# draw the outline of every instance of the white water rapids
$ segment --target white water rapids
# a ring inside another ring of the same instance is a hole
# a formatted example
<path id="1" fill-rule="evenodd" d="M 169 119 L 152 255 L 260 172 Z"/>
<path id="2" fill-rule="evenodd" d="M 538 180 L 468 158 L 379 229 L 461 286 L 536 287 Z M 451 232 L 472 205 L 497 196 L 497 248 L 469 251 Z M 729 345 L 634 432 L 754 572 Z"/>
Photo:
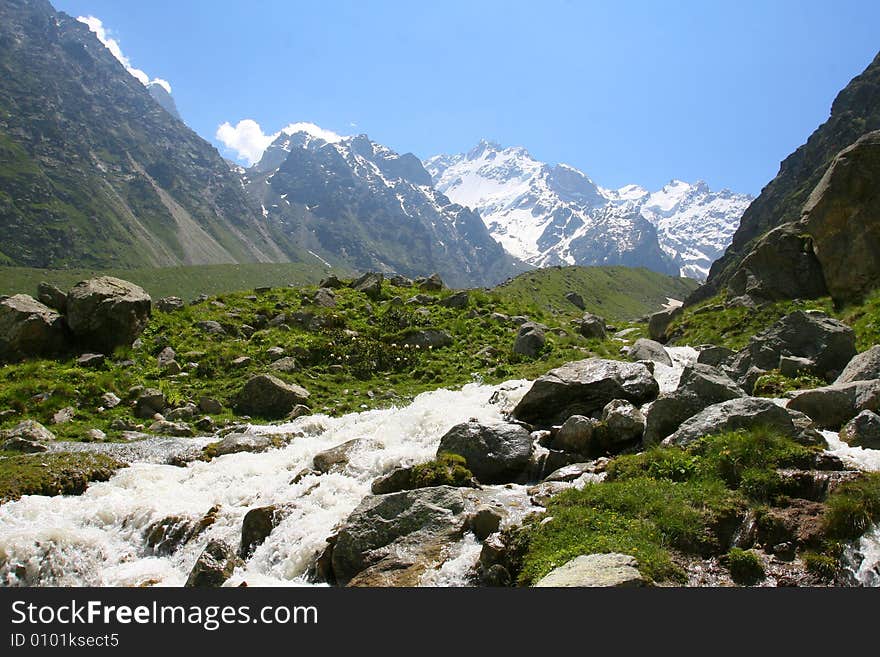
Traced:
<path id="1" fill-rule="evenodd" d="M 495 386 L 468 384 L 459 391 L 440 390 L 419 395 L 408 407 L 353 413 L 342 417 L 310 416 L 282 426 L 252 427 L 254 431 L 272 433 L 303 432 L 286 447 L 262 453 L 237 453 L 181 467 L 139 461 L 121 470 L 107 482 L 91 484 L 82 496 L 27 496 L 0 506 L 0 585 L 110 586 L 183 585 L 194 563 L 209 539 L 218 538 L 238 547 L 244 514 L 251 508 L 273 504 L 291 506 L 292 511 L 226 584 L 305 586 L 304 572 L 330 535 L 370 491 L 372 479 L 398 466 L 427 461 L 434 456 L 441 436 L 454 425 L 472 418 L 489 423 L 499 421 L 528 388 L 523 380 Z M 218 504 L 217 520 L 203 533 L 170 556 L 156 556 L 146 544 L 145 529 L 172 515 L 198 520 Z M 383 447 L 356 451 L 344 472 L 306 476 L 294 485 L 290 483 L 297 473 L 310 467 L 315 454 L 355 438 L 373 438 Z M 464 583 L 464 572 L 475 563 L 479 547 L 462 542 L 444 566 L 424 583 L 444 585 Z M 502 494 L 527 499 L 522 486 L 505 489 Z M 156 450 L 147 447 L 137 452 L 148 462 Z M 495 392 L 501 393 L 497 403 L 489 403 Z M 131 446 L 119 445 L 131 454 Z"/>
<path id="2" fill-rule="evenodd" d="M 494 387 L 472 383 L 457 391 L 441 390 L 421 394 L 407 407 L 360 412 L 336 418 L 319 415 L 307 417 L 283 425 L 252 427 L 254 433 L 299 433 L 287 447 L 257 454 L 239 453 L 178 467 L 161 463 L 170 450 L 187 444 L 198 448 L 215 439 L 150 439 L 139 443 L 72 446 L 115 453 L 133 463 L 106 482 L 91 484 L 82 496 L 29 496 L 0 506 L 0 586 L 141 586 L 183 586 L 194 563 L 209 539 L 219 538 L 238 548 L 244 514 L 255 506 L 284 505 L 292 510 L 227 582 L 226 587 L 245 583 L 258 586 L 305 586 L 307 568 L 335 530 L 370 491 L 372 479 L 397 467 L 427 461 L 434 456 L 441 436 L 454 425 L 473 418 L 486 423 L 500 421 L 530 386 L 527 381 L 512 381 Z M 173 516 L 198 522 L 213 507 L 219 507 L 214 524 L 171 555 L 159 556 L 147 545 L 145 532 L 156 523 Z M 478 558 L 481 545 L 469 532 L 459 543 L 449 547 L 444 565 L 423 575 L 423 586 L 466 586 L 468 575 Z M 846 558 L 854 577 L 864 585 L 880 586 L 880 529 L 875 528 L 850 550 Z M 295 475 L 311 467 L 315 454 L 356 438 L 374 439 L 382 446 L 356 450 L 343 473 L 308 474 L 292 485 Z M 509 513 L 506 523 L 518 522 L 531 509 L 524 486 L 486 487 Z M 657 365 L 654 372 L 663 393 L 676 388 L 683 367 L 697 358 L 696 349 L 668 348 L 674 367 Z M 880 451 L 851 448 L 827 431 L 829 448 L 848 464 L 867 470 L 880 470 Z"/>

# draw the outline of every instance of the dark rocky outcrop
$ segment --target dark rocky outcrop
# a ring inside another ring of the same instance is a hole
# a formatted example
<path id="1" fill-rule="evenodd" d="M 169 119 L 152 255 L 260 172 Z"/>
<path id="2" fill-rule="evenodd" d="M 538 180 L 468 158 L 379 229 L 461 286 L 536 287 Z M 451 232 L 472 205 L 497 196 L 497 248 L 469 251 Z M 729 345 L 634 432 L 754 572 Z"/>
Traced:
<path id="1" fill-rule="evenodd" d="M 349 286 L 351 288 L 366 295 L 370 298 L 376 300 L 381 298 L 382 290 L 382 284 L 384 280 L 384 275 L 376 272 L 368 272 L 353 281 Z"/>
<path id="2" fill-rule="evenodd" d="M 274 419 L 284 418 L 296 405 L 305 403 L 309 397 L 308 391 L 298 385 L 286 383 L 274 376 L 267 374 L 261 374 L 250 378 L 236 397 L 234 401 L 234 406 L 239 413 Z"/>
<path id="3" fill-rule="evenodd" d="M 68 292 L 66 321 L 76 340 L 84 345 L 110 353 L 117 347 L 130 345 L 144 329 L 151 313 L 151 297 L 138 285 L 113 277 L 103 276 L 78 283 Z"/>
<path id="4" fill-rule="evenodd" d="M 241 559 L 247 559 L 259 545 L 261 545 L 283 518 L 286 510 L 278 505 L 270 505 L 251 509 L 246 513 L 242 522 L 241 540 L 238 555 Z"/>
<path id="5" fill-rule="evenodd" d="M 3 299 L 0 303 L 0 361 L 15 361 L 30 357 L 51 356 L 61 353 L 67 347 L 67 334 L 62 315 L 27 295 L 19 294 Z"/>
<path id="6" fill-rule="evenodd" d="M 467 467 L 480 482 L 489 484 L 516 481 L 524 475 L 529 465 L 532 452 L 532 438 L 527 430 L 517 424 L 497 424 L 488 426 L 475 422 L 467 422 L 455 426 L 442 437 L 437 452 L 438 456 L 447 453 L 456 454 L 465 458 Z"/>
<path id="7" fill-rule="evenodd" d="M 820 265 L 826 287 L 836 304 L 859 303 L 866 294 L 880 285 L 880 130 L 863 136 L 836 156 L 806 202 L 800 223 L 812 238 L 813 251 Z"/>
<path id="8" fill-rule="evenodd" d="M 520 326 L 517 336 L 514 342 L 513 349 L 514 353 L 531 358 L 537 357 L 543 349 L 546 343 L 546 337 L 543 328 L 539 325 L 532 322 L 526 322 Z"/>
<path id="9" fill-rule="evenodd" d="M 37 290 L 38 293 L 37 298 L 40 302 L 62 314 L 66 313 L 67 309 L 67 294 L 55 285 L 45 282 L 39 282 Z"/>
<path id="10" fill-rule="evenodd" d="M 560 425 L 572 415 L 590 415 L 601 410 L 608 402 L 619 398 L 640 405 L 656 398 L 660 387 L 646 366 L 639 363 L 629 363 L 594 358 L 568 363 L 538 378 L 513 411 L 513 416 L 521 421 L 540 426 Z"/>

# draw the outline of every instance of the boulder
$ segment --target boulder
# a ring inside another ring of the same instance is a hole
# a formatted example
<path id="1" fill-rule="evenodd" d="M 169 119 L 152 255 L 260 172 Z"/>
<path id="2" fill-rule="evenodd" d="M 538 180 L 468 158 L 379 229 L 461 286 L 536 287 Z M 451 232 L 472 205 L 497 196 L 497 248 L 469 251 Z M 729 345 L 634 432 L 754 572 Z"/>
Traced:
<path id="1" fill-rule="evenodd" d="M 53 433 L 40 423 L 33 420 L 24 420 L 14 427 L 8 430 L 0 431 L 0 438 L 5 439 L 15 439 L 32 443 L 42 443 L 55 441 L 56 437 Z"/>
<path id="2" fill-rule="evenodd" d="M 356 291 L 361 292 L 370 298 L 375 300 L 380 298 L 382 293 L 382 284 L 384 280 L 384 275 L 377 272 L 367 272 L 353 282 L 348 286 Z"/>
<path id="3" fill-rule="evenodd" d="M 212 539 L 208 543 L 194 565 L 185 584 L 185 587 L 220 587 L 233 573 L 236 567 L 243 564 L 229 545 L 223 541 L 216 539 Z"/>
<path id="4" fill-rule="evenodd" d="M 704 345 L 699 348 L 697 363 L 717 367 L 735 355 L 736 352 L 726 347 L 711 345 Z"/>
<path id="5" fill-rule="evenodd" d="M 575 321 L 579 333 L 584 337 L 590 339 L 599 339 L 604 340 L 606 337 L 606 327 L 604 318 L 598 316 L 591 313 L 585 313 L 581 318 Z"/>
<path id="6" fill-rule="evenodd" d="M 67 345 L 67 335 L 64 321 L 60 314 L 29 296 L 22 293 L 0 300 L 0 361 L 15 361 L 31 357 L 42 357 L 56 355 L 64 351 Z"/>
<path id="7" fill-rule="evenodd" d="M 151 313 L 151 298 L 140 286 L 114 277 L 102 276 L 78 283 L 68 292 L 66 321 L 75 338 L 85 345 L 110 353 L 117 347 L 131 345 L 144 329 Z"/>
<path id="8" fill-rule="evenodd" d="M 581 555 L 554 569 L 533 586 L 538 587 L 640 587 L 649 585 L 649 581 L 639 572 L 637 560 L 633 556 L 617 553 L 605 553 L 599 554 Z"/>
<path id="9" fill-rule="evenodd" d="M 270 369 L 280 372 L 289 373 L 295 372 L 300 369 L 297 360 L 292 357 L 286 356 L 276 360 L 270 365 Z"/>
<path id="10" fill-rule="evenodd" d="M 48 307 L 57 311 L 62 314 L 66 313 L 67 309 L 67 294 L 55 285 L 45 282 L 39 282 L 37 290 L 37 300 Z"/>
<path id="11" fill-rule="evenodd" d="M 76 364 L 81 367 L 92 368 L 100 368 L 106 360 L 106 356 L 104 354 L 96 353 L 85 353 L 76 358 Z"/>
<path id="12" fill-rule="evenodd" d="M 167 296 L 159 299 L 157 303 L 157 309 L 162 312 L 169 313 L 181 310 L 185 307 L 185 302 L 180 297 L 174 296 Z"/>
<path id="13" fill-rule="evenodd" d="M 226 331 L 220 323 L 213 320 L 209 320 L 205 321 L 200 321 L 195 324 L 196 327 L 206 333 L 214 335 L 225 335 Z"/>
<path id="14" fill-rule="evenodd" d="M 460 488 L 441 486 L 366 497 L 349 516 L 338 533 L 331 557 L 332 571 L 338 585 L 397 586 L 415 586 L 426 570 L 435 566 L 443 557 L 444 547 L 463 536 L 465 521 L 465 500 Z"/>
<path id="15" fill-rule="evenodd" d="M 707 407 L 727 400 L 745 397 L 746 393 L 731 379 L 719 370 L 704 364 L 697 363 L 685 366 L 681 375 L 678 388 L 671 392 L 661 394 L 657 399 L 644 409 L 646 420 L 644 442 L 646 446 L 655 445 L 674 432 L 682 423 Z"/>
<path id="16" fill-rule="evenodd" d="M 309 399 L 309 393 L 303 388 L 294 384 L 289 384 L 274 376 L 267 374 L 262 374 L 251 377 L 234 399 L 234 406 L 238 413 L 272 419 L 279 419 L 284 417 L 298 404 L 303 404 Z"/>
<path id="17" fill-rule="evenodd" d="M 53 414 L 52 423 L 55 424 L 64 424 L 72 420 L 76 414 L 76 410 L 72 407 L 68 406 L 61 409 Z"/>
<path id="18" fill-rule="evenodd" d="M 444 453 L 457 454 L 465 458 L 468 468 L 479 482 L 487 484 L 512 482 L 521 479 L 529 467 L 532 450 L 532 441 L 530 433 L 519 425 L 501 423 L 489 426 L 472 421 L 453 426 L 441 439 L 437 452 L 438 456 Z"/>
<path id="19" fill-rule="evenodd" d="M 318 285 L 320 289 L 321 288 L 336 289 L 344 287 L 344 283 L 335 275 L 331 275 L 326 278 L 321 280 Z"/>
<path id="20" fill-rule="evenodd" d="M 678 307 L 657 312 L 650 315 L 648 322 L 648 334 L 651 339 L 661 342 L 666 342 L 668 338 L 667 335 L 667 329 L 672 320 L 682 312 L 682 307 Z"/>
<path id="21" fill-rule="evenodd" d="M 104 409 L 110 409 L 114 408 L 120 404 L 122 400 L 118 396 L 112 392 L 107 392 L 102 395 L 100 399 L 101 405 Z"/>
<path id="22" fill-rule="evenodd" d="M 255 549 L 261 545 L 283 518 L 284 512 L 277 504 L 250 509 L 245 515 L 242 523 L 241 540 L 238 555 L 243 559 L 248 559 Z"/>
<path id="23" fill-rule="evenodd" d="M 663 445 L 686 446 L 704 437 L 723 432 L 762 427 L 769 427 L 803 444 L 817 444 L 824 445 L 824 439 L 813 427 L 809 419 L 801 413 L 781 407 L 769 399 L 752 397 L 743 397 L 711 405 L 686 421 L 671 435 L 663 441 Z"/>
<path id="24" fill-rule="evenodd" d="M 795 356 L 786 356 L 782 355 L 779 360 L 778 369 L 783 376 L 790 378 L 795 378 L 799 376 L 811 374 L 815 372 L 816 366 L 815 362 L 811 359 Z"/>
<path id="25" fill-rule="evenodd" d="M 231 433 L 219 440 L 206 446 L 202 449 L 205 456 L 213 458 L 230 454 L 241 453 L 259 453 L 283 446 L 286 442 L 285 437 L 271 434 Z"/>
<path id="26" fill-rule="evenodd" d="M 319 288 L 314 294 L 311 300 L 314 305 L 326 308 L 333 308 L 337 306 L 336 296 L 333 290 L 329 288 Z"/>
<path id="27" fill-rule="evenodd" d="M 777 369 L 783 356 L 794 356 L 808 359 L 815 363 L 815 374 L 830 380 L 836 378 L 856 353 L 854 332 L 849 326 L 818 311 L 797 311 L 782 318 L 761 333 L 751 338 L 749 344 L 732 359 L 727 367 L 741 384 L 749 370 L 755 368 L 766 371 Z"/>
<path id="28" fill-rule="evenodd" d="M 439 305 L 446 307 L 457 309 L 461 309 L 465 308 L 469 305 L 470 299 L 469 291 L 459 291 L 444 299 L 439 302 Z"/>
<path id="29" fill-rule="evenodd" d="M 659 385 L 646 366 L 642 364 L 593 358 L 568 363 L 538 378 L 514 409 L 512 414 L 516 419 L 535 425 L 547 427 L 561 424 L 572 415 L 590 415 L 601 410 L 606 404 L 615 399 L 623 399 L 638 405 L 654 400 L 659 392 Z"/>
<path id="30" fill-rule="evenodd" d="M 186 424 L 181 422 L 174 422 L 166 420 L 158 420 L 150 425 L 149 432 L 153 434 L 162 435 L 182 437 L 191 437 L 195 435 L 193 429 Z"/>
<path id="31" fill-rule="evenodd" d="M 0 449 L 8 451 L 27 453 L 40 453 L 47 452 L 49 448 L 45 444 L 23 438 L 15 437 L 4 439 L 4 433 L 0 431 Z"/>
<path id="32" fill-rule="evenodd" d="M 444 285 L 442 280 L 437 273 L 432 273 L 428 278 L 420 277 L 415 280 L 415 285 L 420 289 L 424 291 L 438 291 L 443 289 Z"/>
<path id="33" fill-rule="evenodd" d="M 206 396 L 202 396 L 198 400 L 197 406 L 201 412 L 211 414 L 219 414 L 223 412 L 223 407 L 221 403 L 215 399 Z"/>
<path id="34" fill-rule="evenodd" d="M 171 362 L 175 361 L 176 353 L 174 349 L 169 346 L 162 349 L 157 357 L 157 365 L 160 370 L 166 370 Z"/>
<path id="35" fill-rule="evenodd" d="M 852 446 L 860 447 L 870 449 L 880 450 L 880 416 L 869 410 L 864 410 L 846 424 L 840 432 L 840 436 L 843 441 Z"/>
<path id="36" fill-rule="evenodd" d="M 630 360 L 635 361 L 645 360 L 651 361 L 672 367 L 673 363 L 664 346 L 658 342 L 648 339 L 640 338 L 630 347 L 627 356 Z"/>
<path id="37" fill-rule="evenodd" d="M 152 388 L 147 388 L 139 392 L 135 402 L 135 417 L 143 419 L 149 419 L 158 413 L 162 413 L 165 407 L 166 403 L 164 395 L 160 390 Z"/>
<path id="38" fill-rule="evenodd" d="M 866 351 L 858 354 L 852 358 L 836 380 L 835 383 L 850 383 L 854 381 L 863 380 L 880 379 L 880 345 L 875 345 Z"/>
<path id="39" fill-rule="evenodd" d="M 482 541 L 492 534 L 499 530 L 502 521 L 504 517 L 504 512 L 495 507 L 485 505 L 480 507 L 469 516 L 467 520 L 467 526 L 474 534 L 478 540 Z"/>
<path id="40" fill-rule="evenodd" d="M 646 420 L 642 412 L 627 400 L 613 400 L 604 407 L 601 421 L 603 425 L 604 440 L 605 446 L 611 449 L 642 439 L 644 433 Z"/>
<path id="41" fill-rule="evenodd" d="M 535 358 L 540 354 L 546 343 L 546 337 L 544 332 L 540 326 L 530 322 L 521 325 L 514 343 L 513 348 L 514 353 L 525 356 L 529 358 Z"/>
<path id="42" fill-rule="evenodd" d="M 582 296 L 575 292 L 569 292 L 565 294 L 564 298 L 581 310 L 585 310 L 585 303 Z"/>
<path id="43" fill-rule="evenodd" d="M 404 338 L 403 344 L 407 346 L 413 346 L 425 349 L 426 348 L 436 349 L 448 346 L 453 343 L 453 338 L 449 333 L 443 330 L 428 329 L 410 332 Z"/>
<path id="44" fill-rule="evenodd" d="M 581 415 L 571 415 L 562 425 L 553 437 L 550 448 L 578 454 L 585 454 L 589 452 L 593 436 L 598 424 L 597 420 Z"/>
<path id="45" fill-rule="evenodd" d="M 397 274 L 392 276 L 391 276 L 389 280 L 392 285 L 398 287 L 413 287 L 413 280 L 402 275 Z"/>
<path id="46" fill-rule="evenodd" d="M 370 439 L 352 439 L 337 446 L 314 455 L 313 462 L 314 469 L 321 473 L 339 472 L 343 471 L 348 464 L 353 453 L 358 450 L 382 448 L 380 442 Z"/>
<path id="47" fill-rule="evenodd" d="M 860 302 L 867 293 L 877 288 L 880 277 L 880 130 L 862 135 L 855 143 L 837 154 L 804 205 L 800 222 L 805 232 L 812 236 L 812 250 L 821 267 L 825 285 L 836 304 L 840 305 Z"/>
<path id="48" fill-rule="evenodd" d="M 880 380 L 856 381 L 849 383 L 837 384 L 795 392 L 788 404 L 788 408 L 804 413 L 823 428 L 837 429 L 864 410 L 880 411 Z"/>

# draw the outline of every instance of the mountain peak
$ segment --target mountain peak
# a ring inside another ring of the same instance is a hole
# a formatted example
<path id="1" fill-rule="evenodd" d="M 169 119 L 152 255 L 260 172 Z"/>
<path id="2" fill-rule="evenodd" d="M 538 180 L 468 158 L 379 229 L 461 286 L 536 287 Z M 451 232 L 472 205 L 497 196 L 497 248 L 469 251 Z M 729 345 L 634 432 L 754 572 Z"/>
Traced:
<path id="1" fill-rule="evenodd" d="M 332 131 L 324 129 L 314 123 L 308 122 L 298 122 L 289 124 L 279 132 L 291 136 L 299 133 L 303 133 L 311 137 L 320 139 L 328 143 L 337 143 L 343 140 L 344 137 Z"/>

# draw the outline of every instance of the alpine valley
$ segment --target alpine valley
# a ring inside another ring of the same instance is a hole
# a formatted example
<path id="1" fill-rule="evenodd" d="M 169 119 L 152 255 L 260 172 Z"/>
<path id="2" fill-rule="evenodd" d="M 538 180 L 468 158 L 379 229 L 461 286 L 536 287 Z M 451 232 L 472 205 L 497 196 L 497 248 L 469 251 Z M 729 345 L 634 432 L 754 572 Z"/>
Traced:
<path id="1" fill-rule="evenodd" d="M 258 140 L 241 167 L 184 124 L 187 106 L 163 79 L 151 80 L 110 47 L 99 19 L 57 13 L 47 0 L 0 0 L 0 586 L 239 587 L 243 586 L 482 587 L 880 586 L 880 54 L 838 94 L 827 120 L 792 153 L 757 198 L 674 179 L 656 192 L 634 185 L 608 190 L 571 165 L 541 163 L 524 150 L 482 141 L 469 153 L 420 159 L 359 135 L 344 136 L 310 123 L 295 123 Z M 360 605 L 357 615 L 388 644 L 400 619 L 385 605 Z M 486 636 L 521 636 L 481 612 L 474 616 Z M 563 618 L 541 602 L 525 607 L 524 619 Z M 695 619 L 675 607 L 677 627 L 683 637 Z M 257 637 L 269 646 L 267 622 Z"/>

